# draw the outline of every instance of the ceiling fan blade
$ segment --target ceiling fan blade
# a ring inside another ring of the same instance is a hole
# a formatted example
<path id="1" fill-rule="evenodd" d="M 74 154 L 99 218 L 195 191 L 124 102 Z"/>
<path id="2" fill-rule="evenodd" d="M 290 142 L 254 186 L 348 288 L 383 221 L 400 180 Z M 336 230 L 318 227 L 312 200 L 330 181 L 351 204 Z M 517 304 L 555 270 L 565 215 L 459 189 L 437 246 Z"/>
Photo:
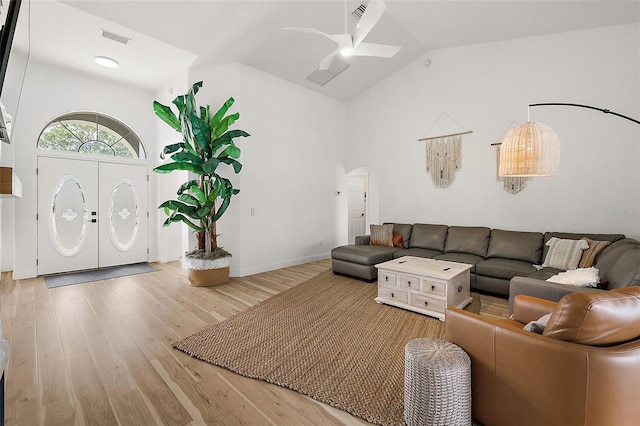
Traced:
<path id="1" fill-rule="evenodd" d="M 355 49 L 364 39 L 377 23 L 386 9 L 386 5 L 383 1 L 371 0 L 367 6 L 354 31 L 353 42 L 353 48 Z"/>
<path id="2" fill-rule="evenodd" d="M 323 32 L 314 28 L 296 27 L 287 27 L 283 29 L 293 31 L 321 35 L 337 43 L 342 47 L 344 47 L 345 43 L 351 45 L 351 36 L 348 34 L 336 34 L 334 35 Z"/>
<path id="3" fill-rule="evenodd" d="M 321 61 L 318 69 L 324 71 L 328 70 L 331 65 L 333 61 L 333 59 L 339 52 L 341 48 L 339 46 L 339 48 L 335 50 Z"/>
<path id="4" fill-rule="evenodd" d="M 394 56 L 402 47 L 397 46 L 393 46 L 380 44 L 364 43 L 360 43 L 354 50 L 352 53 L 352 56 L 369 56 L 389 58 Z"/>

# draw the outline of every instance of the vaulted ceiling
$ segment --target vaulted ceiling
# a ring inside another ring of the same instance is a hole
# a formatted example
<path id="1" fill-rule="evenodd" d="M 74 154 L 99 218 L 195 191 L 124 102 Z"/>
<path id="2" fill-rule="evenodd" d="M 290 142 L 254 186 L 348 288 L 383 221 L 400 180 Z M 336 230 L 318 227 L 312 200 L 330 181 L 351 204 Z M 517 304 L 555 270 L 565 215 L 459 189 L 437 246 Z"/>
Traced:
<path id="1" fill-rule="evenodd" d="M 333 42 L 321 36 L 283 31 L 288 26 L 313 27 L 332 34 L 353 30 L 358 19 L 351 14 L 363 2 L 343 1 L 187 0 L 162 1 L 156 0 L 30 0 L 24 0 L 17 43 L 24 50 L 29 42 L 31 58 L 155 91 L 177 73 L 190 67 L 239 62 L 339 100 L 347 101 L 420 56 L 428 59 L 428 52 L 437 49 L 634 22 L 640 21 L 640 2 L 632 1 L 422 1 L 387 0 L 385 13 L 367 38 L 368 42 L 402 46 L 401 51 L 391 59 L 354 57 L 344 59 L 351 66 L 323 87 L 305 79 L 336 46 Z M 103 69 L 92 62 L 95 55 L 111 56 L 120 62 L 119 69 Z M 127 45 L 102 37 L 102 29 L 131 39 Z M 26 27 L 31 36 L 28 41 L 24 36 Z"/>

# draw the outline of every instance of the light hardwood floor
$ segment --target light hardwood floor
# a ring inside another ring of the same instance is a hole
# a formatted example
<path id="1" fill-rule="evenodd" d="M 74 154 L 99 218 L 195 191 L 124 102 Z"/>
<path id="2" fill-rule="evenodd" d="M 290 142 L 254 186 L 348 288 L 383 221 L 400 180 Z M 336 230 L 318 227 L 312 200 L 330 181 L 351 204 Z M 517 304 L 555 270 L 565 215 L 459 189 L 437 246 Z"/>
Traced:
<path id="1" fill-rule="evenodd" d="M 296 285 L 330 268 L 330 260 L 325 260 L 231 280 L 228 284 L 215 288 L 191 287 L 179 263 L 153 264 L 161 271 L 47 290 L 42 278 L 14 281 L 9 273 L 3 273 L 0 292 L 3 333 L 11 345 L 9 365 L 6 372 L 5 425 L 89 425 L 112 424 L 135 425 L 208 425 L 217 424 L 240 425 L 319 425 L 366 424 L 362 420 L 285 388 L 246 378 L 198 360 L 171 348 L 171 343 L 235 314 L 271 296 Z M 482 296 L 483 314 L 506 316 L 507 304 L 503 299 Z"/>

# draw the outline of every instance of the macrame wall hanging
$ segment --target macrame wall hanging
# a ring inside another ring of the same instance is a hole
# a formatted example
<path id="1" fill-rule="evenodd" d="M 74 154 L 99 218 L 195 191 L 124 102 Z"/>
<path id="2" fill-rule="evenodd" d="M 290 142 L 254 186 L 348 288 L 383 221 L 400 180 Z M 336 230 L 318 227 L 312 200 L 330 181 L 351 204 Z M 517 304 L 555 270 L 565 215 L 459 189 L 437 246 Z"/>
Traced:
<path id="1" fill-rule="evenodd" d="M 497 180 L 503 182 L 503 189 L 507 192 L 511 194 L 515 194 L 523 190 L 527 186 L 527 182 L 532 178 L 526 177 L 500 176 L 498 175 L 500 156 L 500 150 L 501 142 L 491 143 L 492 146 L 496 146 L 497 159 L 496 162 L 496 172 Z M 507 132 L 517 125 L 517 124 L 514 120 L 507 128 L 500 139 L 501 140 L 503 139 Z"/>
<path id="2" fill-rule="evenodd" d="M 464 132 L 453 133 L 437 136 L 422 138 L 418 141 L 426 141 L 426 171 L 431 177 L 434 183 L 437 188 L 445 188 L 451 185 L 455 178 L 455 173 L 461 169 L 462 152 L 461 141 L 462 135 L 472 133 L 472 131 L 462 131 Z M 463 127 L 443 110 L 430 129 L 445 115 L 452 121 L 462 128 Z"/>

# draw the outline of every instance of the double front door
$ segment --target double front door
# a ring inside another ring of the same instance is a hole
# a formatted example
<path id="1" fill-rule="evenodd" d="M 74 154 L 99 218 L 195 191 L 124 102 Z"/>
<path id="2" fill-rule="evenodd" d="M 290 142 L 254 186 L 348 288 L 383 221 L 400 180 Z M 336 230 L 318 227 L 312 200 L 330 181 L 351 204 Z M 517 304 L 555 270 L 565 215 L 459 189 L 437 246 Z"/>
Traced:
<path id="1" fill-rule="evenodd" d="M 147 166 L 39 157 L 38 162 L 38 275 L 143 262 L 148 260 L 147 217 Z"/>

